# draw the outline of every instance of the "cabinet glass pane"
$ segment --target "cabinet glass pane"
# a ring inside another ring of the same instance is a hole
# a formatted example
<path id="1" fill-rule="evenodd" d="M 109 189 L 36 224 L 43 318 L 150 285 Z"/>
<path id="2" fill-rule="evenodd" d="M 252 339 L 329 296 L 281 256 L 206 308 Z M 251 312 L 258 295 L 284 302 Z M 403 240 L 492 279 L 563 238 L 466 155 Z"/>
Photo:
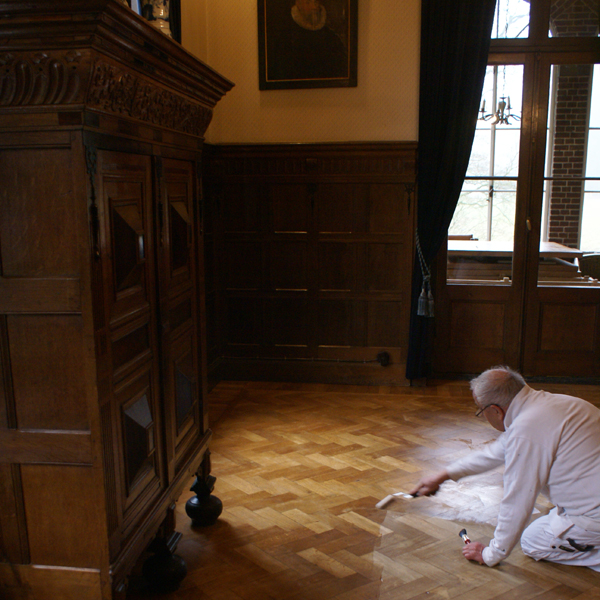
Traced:
<path id="1" fill-rule="evenodd" d="M 125 204 L 116 204 L 112 204 L 112 234 L 115 288 L 119 292 L 141 284 L 143 275 L 143 235 L 141 209 L 137 203 Z"/>
<path id="2" fill-rule="evenodd" d="M 189 267 L 189 218 L 186 203 L 182 201 L 170 202 L 171 246 L 172 271 L 174 272 L 180 269 Z"/>
<path id="3" fill-rule="evenodd" d="M 132 488 L 137 480 L 141 478 L 153 465 L 154 442 L 153 421 L 147 395 L 144 394 L 132 404 L 123 409 L 123 414 L 126 474 L 128 489 Z"/>

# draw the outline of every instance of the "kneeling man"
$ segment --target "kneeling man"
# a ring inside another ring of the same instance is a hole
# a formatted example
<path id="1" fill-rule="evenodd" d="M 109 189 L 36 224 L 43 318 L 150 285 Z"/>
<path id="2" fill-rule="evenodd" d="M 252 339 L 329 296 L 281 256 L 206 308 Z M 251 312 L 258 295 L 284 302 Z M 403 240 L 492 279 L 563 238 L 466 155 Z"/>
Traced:
<path id="1" fill-rule="evenodd" d="M 534 559 L 588 567 L 600 573 L 600 410 L 584 400 L 570 396 L 532 390 L 520 374 L 506 367 L 496 367 L 486 371 L 470 382 L 475 402 L 479 408 L 476 415 L 484 415 L 492 427 L 504 433 L 484 448 L 452 463 L 440 472 L 423 478 L 411 492 L 426 496 L 435 493 L 443 482 L 449 479 L 456 480 L 504 465 L 504 494 L 493 539 L 487 547 L 479 542 L 471 542 L 463 547 L 463 555 L 468 559 L 493 567 L 509 554 L 520 539 L 523 552 Z M 541 491 L 555 506 L 548 515 L 540 517 L 527 526 L 537 497 Z"/>

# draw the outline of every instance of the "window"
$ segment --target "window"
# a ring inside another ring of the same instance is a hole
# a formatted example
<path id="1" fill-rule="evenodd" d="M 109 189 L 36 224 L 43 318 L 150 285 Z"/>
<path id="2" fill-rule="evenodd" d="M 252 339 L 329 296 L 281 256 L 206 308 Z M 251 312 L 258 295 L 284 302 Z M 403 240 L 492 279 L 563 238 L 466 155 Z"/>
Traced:
<path id="1" fill-rule="evenodd" d="M 525 0 L 498 0 L 496 7 L 496 11 L 494 23 L 492 31 L 492 39 L 526 38 L 529 37 L 530 3 Z"/>
<path id="2" fill-rule="evenodd" d="M 523 65 L 494 65 L 487 68 L 476 131 L 466 177 L 461 194 L 449 231 L 448 254 L 448 280 L 470 280 L 509 284 L 512 277 L 512 261 L 520 143 L 523 70 Z"/>
<path id="3" fill-rule="evenodd" d="M 583 270 L 584 255 L 600 252 L 600 83 L 600 65 L 594 64 L 598 54 L 597 40 L 599 33 L 598 3 L 581 0 L 498 0 L 492 36 L 490 59 L 482 94 L 476 132 L 469 164 L 460 198 L 449 230 L 447 279 L 449 283 L 510 286 L 513 282 L 513 254 L 515 250 L 515 216 L 520 205 L 534 216 L 526 221 L 530 230 L 540 214 L 539 249 L 538 281 L 540 285 L 598 285 L 598 281 Z M 542 145 L 536 134 L 546 127 L 545 157 L 536 150 Z M 525 132 L 521 127 L 525 114 L 531 121 Z"/>
<path id="4" fill-rule="evenodd" d="M 590 116 L 588 134 L 586 169 L 586 179 L 585 179 L 580 246 L 585 252 L 593 252 L 600 253 L 600 237 L 599 233 L 600 225 L 600 65 L 595 65 L 593 75 L 594 86 L 592 90 Z"/>

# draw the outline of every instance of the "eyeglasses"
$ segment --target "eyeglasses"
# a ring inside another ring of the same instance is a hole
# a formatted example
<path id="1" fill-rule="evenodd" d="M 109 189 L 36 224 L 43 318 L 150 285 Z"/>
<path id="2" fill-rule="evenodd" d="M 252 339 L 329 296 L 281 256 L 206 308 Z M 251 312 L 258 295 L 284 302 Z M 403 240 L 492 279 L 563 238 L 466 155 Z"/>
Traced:
<path id="1" fill-rule="evenodd" d="M 476 418 L 477 417 L 481 416 L 486 409 L 492 406 L 497 406 L 493 403 L 479 409 L 475 414 Z"/>

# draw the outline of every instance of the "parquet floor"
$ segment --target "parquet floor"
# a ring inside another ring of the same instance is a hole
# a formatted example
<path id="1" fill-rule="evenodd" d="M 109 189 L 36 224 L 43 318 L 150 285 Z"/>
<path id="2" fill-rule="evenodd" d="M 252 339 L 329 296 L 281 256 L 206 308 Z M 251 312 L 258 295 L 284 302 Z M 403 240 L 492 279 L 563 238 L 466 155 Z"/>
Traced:
<path id="1" fill-rule="evenodd" d="M 391 491 L 407 491 L 423 473 L 438 469 L 447 462 L 494 438 L 498 434 L 484 421 L 476 418 L 467 382 L 442 382 L 428 387 L 400 388 L 221 382 L 210 395 L 213 437 L 211 470 L 217 478 L 215 493 L 224 502 L 224 513 L 213 527 L 192 529 L 183 507 L 192 493 L 182 495 L 178 504 L 178 528 L 184 535 L 176 552 L 187 561 L 188 573 L 179 590 L 159 597 L 166 600 L 423 600 L 459 598 L 463 600 L 600 599 L 600 574 L 587 569 L 532 561 L 517 549 L 496 569 L 465 561 L 458 532 L 465 526 L 471 539 L 487 542 L 492 534 L 497 505 L 501 496 L 501 473 L 494 473 L 455 484 L 449 481 L 436 497 L 396 501 L 382 511 L 374 505 Z M 555 385 L 531 386 L 577 395 L 600 405 L 600 386 Z M 131 599 L 153 597 L 150 592 L 130 592 Z M 543 513 L 548 507 L 541 499 L 536 509 Z"/>

